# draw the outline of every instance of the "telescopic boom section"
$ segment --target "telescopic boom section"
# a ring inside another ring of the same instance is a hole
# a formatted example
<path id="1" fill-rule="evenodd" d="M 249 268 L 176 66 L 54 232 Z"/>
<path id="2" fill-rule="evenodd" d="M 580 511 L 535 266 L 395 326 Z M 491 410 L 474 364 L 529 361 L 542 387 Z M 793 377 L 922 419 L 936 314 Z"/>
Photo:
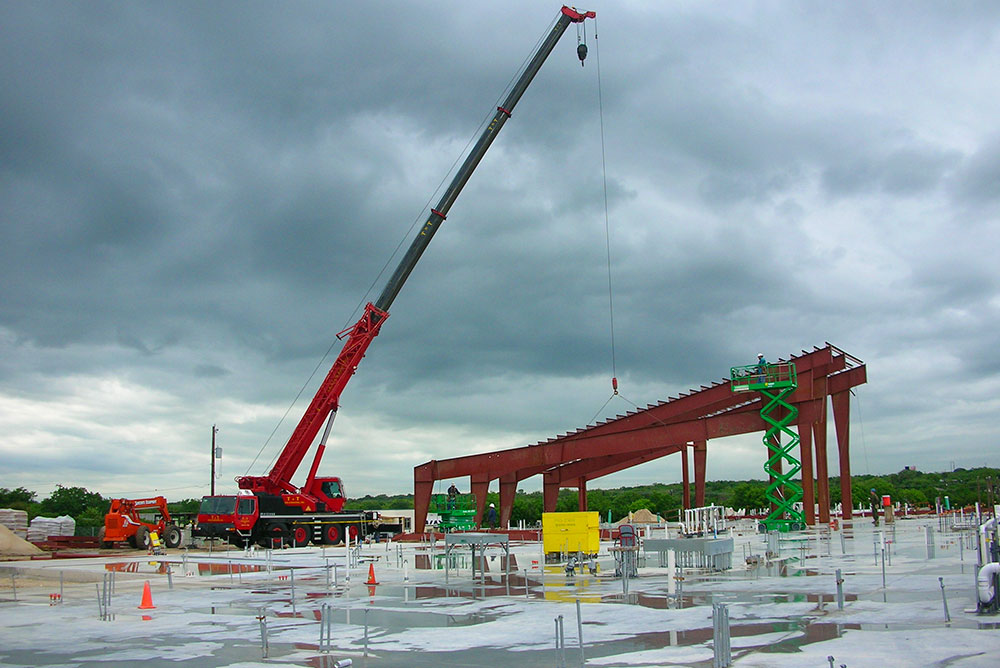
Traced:
<path id="1" fill-rule="evenodd" d="M 468 155 L 441 198 L 428 217 L 374 304 L 368 303 L 360 320 L 339 336 L 349 332 L 344 346 L 268 476 L 264 477 L 247 476 L 236 479 L 240 488 L 275 494 L 299 491 L 290 481 L 325 422 L 338 408 L 340 395 L 387 317 L 389 308 L 447 214 L 531 82 L 569 25 L 596 17 L 595 12 L 581 12 L 564 5 L 556 22 Z M 325 443 L 321 443 L 311 469 L 310 478 L 315 476 Z"/>

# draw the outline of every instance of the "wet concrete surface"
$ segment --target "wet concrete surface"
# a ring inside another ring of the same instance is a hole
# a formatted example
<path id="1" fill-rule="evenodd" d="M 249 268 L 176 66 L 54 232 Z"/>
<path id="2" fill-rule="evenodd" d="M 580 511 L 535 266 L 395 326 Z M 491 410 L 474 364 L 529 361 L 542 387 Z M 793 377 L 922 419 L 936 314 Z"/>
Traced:
<path id="1" fill-rule="evenodd" d="M 961 534 L 938 533 L 935 558 L 927 559 L 925 539 L 929 522 L 903 520 L 887 535 L 886 586 L 882 587 L 881 536 L 859 524 L 845 532 L 816 531 L 788 538 L 778 559 L 719 573 L 685 569 L 680 593 L 669 593 L 670 577 L 651 554 L 640 565 L 639 576 L 625 583 L 613 576 L 614 565 L 607 553 L 600 557 L 601 573 L 566 576 L 562 566 L 471 576 L 470 563 L 457 561 L 445 584 L 442 570 L 411 568 L 414 562 L 441 563 L 420 546 L 363 546 L 358 562 L 341 550 L 302 548 L 266 555 L 237 552 L 158 557 L 90 559 L 78 564 L 2 564 L 0 583 L 13 571 L 26 581 L 46 583 L 0 593 L 0 661 L 4 665 L 144 666 L 331 665 L 336 658 L 353 658 L 355 666 L 554 666 L 566 655 L 567 665 L 580 665 L 579 629 L 588 666 L 712 665 L 712 603 L 728 604 L 735 665 L 775 665 L 781 656 L 814 660 L 854 650 L 860 643 L 917 633 L 933 644 L 929 651 L 916 649 L 905 666 L 947 654 L 948 633 L 972 632 L 995 657 L 1000 649 L 999 621 L 963 612 L 974 605 L 974 554 L 957 549 Z M 764 554 L 765 538 L 750 531 L 737 536 L 737 554 Z M 93 582 L 64 577 L 62 604 L 49 605 L 61 571 L 89 572 Z M 116 578 L 110 612 L 101 620 L 98 602 L 106 576 Z M 517 563 L 539 562 L 537 544 L 514 545 Z M 156 609 L 138 611 L 142 582 L 151 581 Z M 845 580 L 844 610 L 838 608 L 834 573 L 839 567 Z M 325 612 L 333 641 L 326 653 L 318 645 Z M 952 621 L 945 625 L 939 577 L 944 577 Z M 977 655 L 962 657 L 960 666 L 999 665 Z M 556 648 L 559 615 L 563 624 L 564 649 Z M 370 566 L 377 572 L 379 585 L 366 585 Z M 268 645 L 265 659 L 260 630 L 266 623 Z"/>

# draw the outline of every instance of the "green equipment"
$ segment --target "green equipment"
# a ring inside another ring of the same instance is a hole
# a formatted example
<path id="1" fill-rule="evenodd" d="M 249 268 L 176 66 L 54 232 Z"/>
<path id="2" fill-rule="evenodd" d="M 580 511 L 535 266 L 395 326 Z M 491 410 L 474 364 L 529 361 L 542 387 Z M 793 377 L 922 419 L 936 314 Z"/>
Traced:
<path id="1" fill-rule="evenodd" d="M 803 499 L 803 488 L 794 478 L 801 472 L 801 461 L 793 455 L 800 441 L 798 434 L 789 426 L 796 422 L 799 410 L 785 399 L 798 387 L 794 363 L 767 364 L 762 362 L 754 365 L 731 367 L 731 387 L 733 392 L 759 392 L 762 396 L 761 418 L 769 425 L 762 439 L 770 454 L 764 466 L 770 481 L 764 496 L 772 503 L 771 513 L 760 523 L 764 530 L 793 531 L 805 529 L 804 514 L 794 506 Z M 782 433 L 787 437 L 783 444 Z"/>
<path id="2" fill-rule="evenodd" d="M 472 530 L 476 528 L 475 518 L 476 510 L 476 501 L 474 495 L 458 495 L 436 494 L 431 497 L 430 511 L 436 513 L 441 517 L 438 527 L 443 533 Z"/>

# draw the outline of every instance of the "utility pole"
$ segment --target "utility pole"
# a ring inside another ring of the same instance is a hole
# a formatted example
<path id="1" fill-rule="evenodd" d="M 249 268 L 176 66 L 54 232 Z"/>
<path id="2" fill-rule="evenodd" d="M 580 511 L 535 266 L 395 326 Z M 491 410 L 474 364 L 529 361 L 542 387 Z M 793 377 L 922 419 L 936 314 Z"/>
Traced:
<path id="1" fill-rule="evenodd" d="M 218 430 L 214 423 L 212 427 L 211 450 L 211 480 L 210 495 L 215 497 L 215 471 L 216 449 L 216 434 Z"/>

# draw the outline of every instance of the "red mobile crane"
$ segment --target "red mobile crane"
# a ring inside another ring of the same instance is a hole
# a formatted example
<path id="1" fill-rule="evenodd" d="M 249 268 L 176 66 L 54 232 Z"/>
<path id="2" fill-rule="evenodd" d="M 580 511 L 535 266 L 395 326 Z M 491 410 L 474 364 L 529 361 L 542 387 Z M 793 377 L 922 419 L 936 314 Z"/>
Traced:
<path id="1" fill-rule="evenodd" d="M 530 83 L 570 24 L 596 17 L 595 12 L 581 12 L 563 5 L 557 20 L 457 172 L 446 191 L 421 228 L 375 303 L 368 303 L 361 318 L 351 327 L 339 333 L 337 339 L 347 338 L 344 346 L 268 475 L 237 477 L 239 492 L 234 496 L 204 496 L 193 535 L 224 538 L 237 545 L 255 541 L 268 545 L 275 541 L 290 542 L 299 547 L 311 541 L 331 544 L 339 542 L 345 537 L 355 538 L 376 530 L 376 513 L 343 511 L 345 496 L 342 481 L 336 477 L 318 477 L 317 473 L 338 407 L 340 395 L 389 314 L 388 309 L 465 185 Z M 325 422 L 325 427 L 305 482 L 300 488 L 290 481 Z M 586 55 L 586 48 L 582 45 L 577 49 L 581 63 Z"/>

